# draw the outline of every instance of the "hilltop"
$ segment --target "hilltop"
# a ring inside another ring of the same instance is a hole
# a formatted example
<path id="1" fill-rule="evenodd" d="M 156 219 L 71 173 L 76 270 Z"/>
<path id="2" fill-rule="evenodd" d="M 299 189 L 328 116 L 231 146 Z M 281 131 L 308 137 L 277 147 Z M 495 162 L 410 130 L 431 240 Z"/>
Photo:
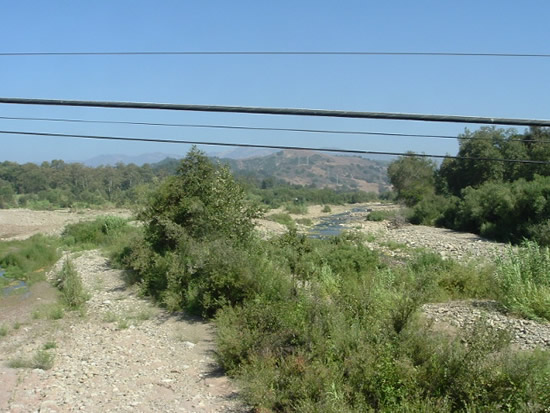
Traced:
<path id="1" fill-rule="evenodd" d="M 221 159 L 227 163 L 236 174 L 246 174 L 253 173 L 260 179 L 280 179 L 292 184 L 322 188 L 341 189 L 355 189 L 370 192 L 382 192 L 390 187 L 386 171 L 388 163 L 381 161 L 376 161 L 354 156 L 337 156 L 324 154 L 312 151 L 306 151 L 284 150 L 268 156 L 256 157 L 245 159 Z"/>

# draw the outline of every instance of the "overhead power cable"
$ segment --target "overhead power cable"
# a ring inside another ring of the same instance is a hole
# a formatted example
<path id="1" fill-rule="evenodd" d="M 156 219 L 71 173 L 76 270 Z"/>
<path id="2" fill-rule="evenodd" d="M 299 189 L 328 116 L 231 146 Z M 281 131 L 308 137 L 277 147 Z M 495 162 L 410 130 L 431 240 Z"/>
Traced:
<path id="1" fill-rule="evenodd" d="M 0 97 L 0 103 L 11 104 L 84 107 L 135 109 L 162 110 L 231 113 L 300 116 L 349 118 L 364 119 L 403 120 L 458 123 L 489 124 L 550 127 L 550 120 L 533 119 L 499 118 L 453 115 L 416 114 L 404 113 L 368 112 L 317 109 L 289 108 L 252 107 L 230 106 L 161 103 L 139 102 L 97 101 L 46 99 L 14 98 Z"/>
<path id="2" fill-rule="evenodd" d="M 427 138 L 449 139 L 470 140 L 493 140 L 493 138 L 475 137 L 451 135 L 417 134 L 411 134 L 392 132 L 368 131 L 337 130 L 329 129 L 280 128 L 274 127 L 259 127 L 232 125 L 204 124 L 176 123 L 143 122 L 135 121 L 122 121 L 100 120 L 59 118 L 37 117 L 16 117 L 0 116 L 0 120 L 46 121 L 51 122 L 83 123 L 88 124 L 109 124 L 124 125 L 147 126 L 177 127 L 186 128 L 200 128 L 213 129 L 236 130 L 267 131 L 297 132 L 304 133 L 336 134 L 353 135 L 383 136 L 400 137 Z M 535 143 L 550 143 L 550 140 L 534 139 L 508 139 L 512 141 Z"/>
<path id="3" fill-rule="evenodd" d="M 321 148 L 297 146 L 232 143 L 205 141 L 183 140 L 178 140 L 151 138 L 121 137 L 94 135 L 67 134 L 40 132 L 0 130 L 0 134 L 53 137 L 84 139 L 123 141 L 132 141 L 161 143 L 184 144 L 233 147 L 258 148 L 289 150 L 313 151 L 333 153 L 344 153 L 358 155 L 380 155 L 403 156 L 446 159 L 444 158 L 480 161 L 491 161 L 511 163 L 542 164 L 550 164 L 550 162 L 533 160 L 480 157 L 466 157 L 446 155 L 421 154 L 397 152 L 377 151 L 343 149 Z"/>
<path id="4" fill-rule="evenodd" d="M 440 51 L 433 52 L 423 51 L 412 52 L 408 51 L 307 51 L 303 50 L 299 51 L 237 51 L 239 50 L 227 51 L 214 50 L 210 51 L 192 51 L 188 50 L 172 51 L 62 51 L 56 52 L 52 51 L 44 52 L 0 52 L 0 56 L 9 57 L 21 57 L 25 56 L 29 57 L 52 56 L 169 56 L 173 55 L 194 56 L 267 56 L 393 56 L 456 57 L 486 57 L 509 58 L 549 58 L 550 54 L 544 53 L 507 53 L 475 52 L 462 52 Z"/>

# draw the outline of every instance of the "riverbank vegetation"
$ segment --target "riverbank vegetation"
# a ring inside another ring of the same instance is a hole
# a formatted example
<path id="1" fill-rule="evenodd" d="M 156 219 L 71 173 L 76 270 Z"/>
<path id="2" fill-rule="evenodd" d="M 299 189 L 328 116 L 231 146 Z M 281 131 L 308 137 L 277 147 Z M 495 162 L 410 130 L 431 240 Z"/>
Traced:
<path id="1" fill-rule="evenodd" d="M 299 412 L 411 412 L 415 411 L 468 412 L 478 411 L 543 412 L 550 404 L 550 355 L 547 350 L 519 351 L 510 346 L 511 337 L 481 320 L 463 332 L 438 328 L 422 315 L 421 306 L 426 303 L 470 298 L 497 300 L 510 312 L 537 319 L 548 319 L 548 251 L 534 243 L 510 252 L 510 256 L 494 263 L 459 263 L 425 251 L 411 250 L 408 260 L 396 260 L 367 248 L 362 234 L 348 233 L 329 239 L 312 239 L 298 233 L 292 225 L 286 233 L 268 240 L 259 239 L 254 229 L 254 219 L 262 215 L 261 205 L 238 183 L 226 167 L 212 163 L 200 152 L 193 149 L 181 163 L 176 174 L 166 179 L 146 201 L 137 216 L 142 225 L 134 226 L 123 220 L 104 218 L 67 227 L 60 243 L 73 249 L 105 246 L 113 262 L 128 269 L 128 280 L 168 309 L 190 311 L 215 321 L 217 327 L 218 359 L 228 374 L 240 379 L 247 402 L 259 411 Z M 434 191 L 427 191 L 425 196 L 440 196 Z"/>
<path id="2" fill-rule="evenodd" d="M 418 224 L 436 225 L 467 232 L 473 232 L 498 241 L 518 243 L 525 239 L 533 240 L 542 245 L 550 245 L 550 148 L 550 128 L 532 128 L 521 134 L 513 130 L 506 130 L 489 127 L 484 127 L 474 132 L 467 131 L 459 137 L 460 146 L 457 158 L 444 160 L 439 168 L 431 161 L 416 156 L 400 158 L 389 165 L 388 172 L 398 198 L 413 209 L 411 221 Z M 531 163 L 500 162 L 493 159 L 521 159 Z"/>
<path id="3" fill-rule="evenodd" d="M 360 235 L 349 233 L 327 240 L 310 239 L 291 229 L 285 234 L 263 242 L 254 235 L 252 221 L 259 213 L 225 168 L 213 166 L 200 152 L 192 151 L 183 162 L 177 175 L 161 187 L 139 216 L 144 225 L 142 235 L 116 255 L 116 259 L 131 269 L 143 292 L 171 309 L 185 309 L 215 320 L 218 328 L 218 357 L 227 372 L 241 379 L 248 402 L 261 411 L 447 411 L 542 411 L 550 402 L 547 388 L 550 378 L 550 356 L 546 351 L 516 352 L 508 345 L 510 338 L 480 321 L 474 328 L 456 333 L 437 330 L 421 316 L 421 304 L 452 299 L 511 297 L 520 290 L 502 288 L 495 294 L 495 275 L 507 268 L 507 262 L 479 267 L 463 265 L 426 252 L 415 252 L 405 265 L 396 263 L 368 249 Z"/>

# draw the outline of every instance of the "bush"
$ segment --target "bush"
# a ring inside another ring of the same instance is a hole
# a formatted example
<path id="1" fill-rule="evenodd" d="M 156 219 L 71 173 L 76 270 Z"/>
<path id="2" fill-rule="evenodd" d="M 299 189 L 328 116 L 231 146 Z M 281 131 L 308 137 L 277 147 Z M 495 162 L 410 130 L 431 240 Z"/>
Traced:
<path id="1" fill-rule="evenodd" d="M 332 211 L 331 207 L 328 205 L 324 205 L 321 212 L 326 213 L 331 213 Z"/>
<path id="2" fill-rule="evenodd" d="M 277 213 L 267 216 L 266 218 L 273 221 L 286 226 L 289 228 L 291 228 L 295 226 L 295 222 L 294 221 L 290 215 L 286 213 Z"/>
<path id="3" fill-rule="evenodd" d="M 288 203 L 285 205 L 285 209 L 288 213 L 298 215 L 304 215 L 308 213 L 308 209 L 307 205 L 300 203 Z"/>
<path id="4" fill-rule="evenodd" d="M 510 249 L 507 257 L 498 261 L 497 268 L 494 278 L 498 298 L 509 310 L 530 318 L 550 320 L 550 251 L 548 247 L 540 247 L 534 242 L 525 241 L 517 250 Z"/>
<path id="5" fill-rule="evenodd" d="M 80 309 L 88 299 L 89 297 L 84 288 L 82 281 L 73 264 L 68 258 L 63 262 L 63 266 L 57 276 L 56 286 L 61 291 L 65 304 L 71 309 Z"/>
<path id="6" fill-rule="evenodd" d="M 100 246 L 105 246 L 114 242 L 119 237 L 124 234 L 127 234 L 133 230 L 128 225 L 128 220 L 126 219 L 114 216 L 99 217 L 92 221 L 81 222 L 67 225 L 63 233 L 63 240 L 65 244 L 73 246 L 78 246 L 86 248 L 96 248 Z"/>

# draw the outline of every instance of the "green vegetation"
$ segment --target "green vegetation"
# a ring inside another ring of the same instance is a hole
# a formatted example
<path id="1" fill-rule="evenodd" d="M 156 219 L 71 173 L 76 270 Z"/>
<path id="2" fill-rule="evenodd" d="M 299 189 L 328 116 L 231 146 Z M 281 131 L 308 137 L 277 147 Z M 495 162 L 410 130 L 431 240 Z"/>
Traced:
<path id="1" fill-rule="evenodd" d="M 241 184 L 246 187 L 250 198 L 256 200 L 262 204 L 272 208 L 277 208 L 296 203 L 304 205 L 324 205 L 329 208 L 327 204 L 337 205 L 370 202 L 379 200 L 383 195 L 379 195 L 375 193 L 356 190 L 342 189 L 336 190 L 325 188 L 317 188 L 290 184 L 284 181 L 277 181 L 273 179 L 265 179 L 262 181 L 240 179 Z"/>
<path id="2" fill-rule="evenodd" d="M 499 260 L 494 279 L 499 300 L 508 310 L 530 318 L 550 320 L 550 251 L 548 247 L 539 247 L 535 242 L 524 242 L 518 252 L 511 250 L 506 258 Z"/>
<path id="3" fill-rule="evenodd" d="M 2 242 L 0 244 L 0 267 L 4 269 L 6 278 L 23 280 L 28 284 L 44 279 L 44 272 L 58 260 L 59 256 L 57 249 L 60 243 L 54 238 L 41 235 L 36 235 L 26 240 Z"/>
<path id="4" fill-rule="evenodd" d="M 458 331 L 443 331 L 422 317 L 422 304 L 457 299 L 496 299 L 509 310 L 533 318 L 548 319 L 550 259 L 548 249 L 529 242 L 494 265 L 461 264 L 427 252 L 408 249 L 411 258 L 397 264 L 364 246 L 369 237 L 350 232 L 325 240 L 307 238 L 292 227 L 285 234 L 266 241 L 256 238 L 253 220 L 261 215 L 258 198 L 247 193 L 225 167 L 211 162 L 194 148 L 178 166 L 176 175 L 167 178 L 150 197 L 139 214 L 143 226 L 131 227 L 121 219 L 103 219 L 68 227 L 65 244 L 73 248 L 101 246 L 110 250 L 116 262 L 129 268 L 129 277 L 146 293 L 170 310 L 185 309 L 216 320 L 219 360 L 228 373 L 240 379 L 246 399 L 257 411 L 346 412 L 417 412 L 543 411 L 549 406 L 550 356 L 549 351 L 516 351 L 509 345 L 510 337 L 481 320 L 477 325 Z M 430 162 L 401 162 L 393 170 L 405 177 L 413 170 L 430 185 L 407 182 L 397 194 L 427 219 L 454 221 L 471 201 L 469 217 L 482 217 L 487 232 L 504 211 L 516 211 L 518 192 L 490 215 L 483 215 L 489 199 L 498 201 L 497 190 L 491 196 L 481 197 L 476 192 L 495 180 L 462 189 L 458 196 Z M 529 208 L 546 213 L 545 192 L 529 185 L 545 185 L 540 174 L 500 183 L 526 188 L 522 212 Z M 65 301 L 83 304 L 81 283 L 68 261 L 60 274 L 61 290 L 70 297 Z M 49 368 L 54 356 L 43 347 L 32 360 L 12 360 L 12 366 Z M 152 316 L 148 311 L 129 316 L 106 313 L 105 322 L 116 322 L 119 330 Z M 538 218 L 529 217 L 524 230 L 543 234 Z M 517 170 L 504 168 L 501 175 L 485 170 L 487 176 L 504 179 Z M 283 201 L 305 207 L 308 201 L 294 197 Z M 404 248 L 401 244 L 387 243 L 387 248 Z M 389 218 L 397 221 L 404 215 L 400 212 Z M 432 205 L 445 198 L 444 207 Z M 510 217 L 510 228 L 518 224 Z"/>
<path id="5" fill-rule="evenodd" d="M 533 240 L 542 245 L 550 245 L 550 154 L 550 128 L 532 128 L 521 134 L 512 129 L 508 130 L 484 127 L 475 132 L 467 131 L 459 137 L 460 147 L 457 159 L 445 159 L 438 170 L 432 162 L 415 156 L 396 160 L 388 168 L 388 173 L 397 193 L 398 198 L 413 208 L 411 222 L 419 224 L 439 225 L 458 230 L 478 233 L 488 238 L 506 242 L 518 243 L 525 239 Z M 518 163 L 481 160 L 479 159 L 523 159 L 543 163 Z"/>
<path id="6" fill-rule="evenodd" d="M 13 162 L 0 162 L 0 208 L 23 207 L 35 209 L 116 207 L 142 205 L 166 177 L 176 175 L 180 162 L 175 159 L 167 159 L 154 165 L 146 164 L 140 167 L 133 164 L 125 165 L 120 163 L 115 166 L 103 166 L 92 168 L 76 163 L 66 163 L 61 160 L 55 160 L 38 165 L 30 163 L 20 165 Z M 238 162 L 224 159 L 239 176 L 241 183 L 246 186 L 250 197 L 272 208 L 276 208 L 296 199 L 306 203 L 321 204 L 357 203 L 377 199 L 377 194 L 358 191 L 354 178 L 377 184 L 383 189 L 387 187 L 386 163 L 351 157 L 351 163 L 334 166 L 329 158 L 323 160 L 323 154 L 310 155 L 308 163 L 312 168 L 320 159 L 323 165 L 321 170 L 327 171 L 331 179 L 305 169 L 298 165 L 296 157 L 288 158 L 281 152 L 276 155 Z M 287 182 L 297 176 L 313 180 L 310 185 L 294 185 Z M 282 161 L 288 164 L 288 170 L 280 179 L 274 178 L 276 172 L 287 168 L 279 165 Z M 338 190 L 319 188 L 334 184 L 337 179 L 338 174 Z M 319 170 L 319 164 L 314 167 Z"/>
<path id="7" fill-rule="evenodd" d="M 331 213 L 332 211 L 331 207 L 328 205 L 324 205 L 322 211 L 324 213 Z"/>
<path id="8" fill-rule="evenodd" d="M 85 303 L 89 298 L 88 294 L 85 290 L 82 281 L 71 260 L 67 258 L 64 262 L 62 268 L 57 275 L 56 286 L 61 292 L 63 301 L 68 308 L 72 310 L 81 309 Z"/>
<path id="9" fill-rule="evenodd" d="M 279 224 L 287 226 L 289 228 L 293 228 L 295 225 L 295 223 L 291 216 L 287 213 L 275 213 L 277 214 L 272 214 L 266 217 L 266 219 L 279 223 Z"/>
<path id="10" fill-rule="evenodd" d="M 4 325 L 1 325 L 0 328 L 0 337 L 4 337 L 8 334 L 9 330 L 8 326 Z"/>
<path id="11" fill-rule="evenodd" d="M 513 353 L 507 346 L 507 337 L 494 332 L 482 323 L 472 330 L 452 335 L 434 330 L 417 315 L 422 303 L 450 298 L 487 297 L 491 271 L 465 267 L 432 254 L 420 254 L 404 268 L 385 266 L 357 240 L 341 238 L 325 241 L 310 240 L 288 234 L 271 243 L 280 247 L 271 253 L 279 256 L 278 273 L 272 272 L 272 279 L 279 277 L 277 295 L 270 287 L 256 293 L 239 306 L 225 307 L 217 313 L 219 357 L 226 369 L 246 382 L 245 394 L 252 405 L 274 411 L 465 411 L 501 410 L 520 411 L 530 404 L 539 412 L 549 402 L 545 384 L 550 377 L 550 358 L 548 353 Z M 286 268 L 280 266 L 286 261 Z"/>
<path id="12" fill-rule="evenodd" d="M 50 304 L 46 304 L 40 305 L 35 308 L 32 313 L 32 319 L 39 319 L 58 320 L 63 318 L 65 314 L 65 310 L 64 306 L 60 303 L 54 303 Z"/>
<path id="13" fill-rule="evenodd" d="M 43 350 L 47 350 L 54 349 L 58 346 L 57 345 L 55 341 L 49 341 L 45 343 L 43 347 Z"/>
<path id="14" fill-rule="evenodd" d="M 542 411 L 550 402 L 547 385 L 550 375 L 550 355 L 546 352 L 514 352 L 508 344 L 509 338 L 481 322 L 474 328 L 456 333 L 438 331 L 421 316 L 420 307 L 425 303 L 468 298 L 494 298 L 497 273 L 493 267 L 466 266 L 431 253 L 410 251 L 413 256 L 405 265 L 391 265 L 367 248 L 363 236 L 351 233 L 327 240 L 310 239 L 291 229 L 285 234 L 267 241 L 256 239 L 252 230 L 252 219 L 258 212 L 224 168 L 211 164 L 200 152 L 192 151 L 182 163 L 177 175 L 160 188 L 141 214 L 144 236 L 136 239 L 118 258 L 134 271 L 134 277 L 144 291 L 171 309 L 185 308 L 216 320 L 218 335 L 218 357 L 227 372 L 241 379 L 248 402 L 260 411 L 348 412 L 379 411 Z"/>
<path id="15" fill-rule="evenodd" d="M 313 221 L 311 219 L 307 218 L 300 218 L 296 220 L 296 223 L 302 225 L 307 226 L 311 226 L 313 225 Z"/>
<path id="16" fill-rule="evenodd" d="M 308 213 L 308 206 L 303 203 L 299 202 L 295 201 L 297 202 L 288 203 L 285 205 L 285 209 L 288 213 L 293 214 L 295 214 L 304 215 Z"/>
<path id="17" fill-rule="evenodd" d="M 19 358 L 8 361 L 8 366 L 12 368 L 27 368 L 47 370 L 52 369 L 55 356 L 46 350 L 38 350 L 35 354 L 32 359 L 27 359 Z"/>

